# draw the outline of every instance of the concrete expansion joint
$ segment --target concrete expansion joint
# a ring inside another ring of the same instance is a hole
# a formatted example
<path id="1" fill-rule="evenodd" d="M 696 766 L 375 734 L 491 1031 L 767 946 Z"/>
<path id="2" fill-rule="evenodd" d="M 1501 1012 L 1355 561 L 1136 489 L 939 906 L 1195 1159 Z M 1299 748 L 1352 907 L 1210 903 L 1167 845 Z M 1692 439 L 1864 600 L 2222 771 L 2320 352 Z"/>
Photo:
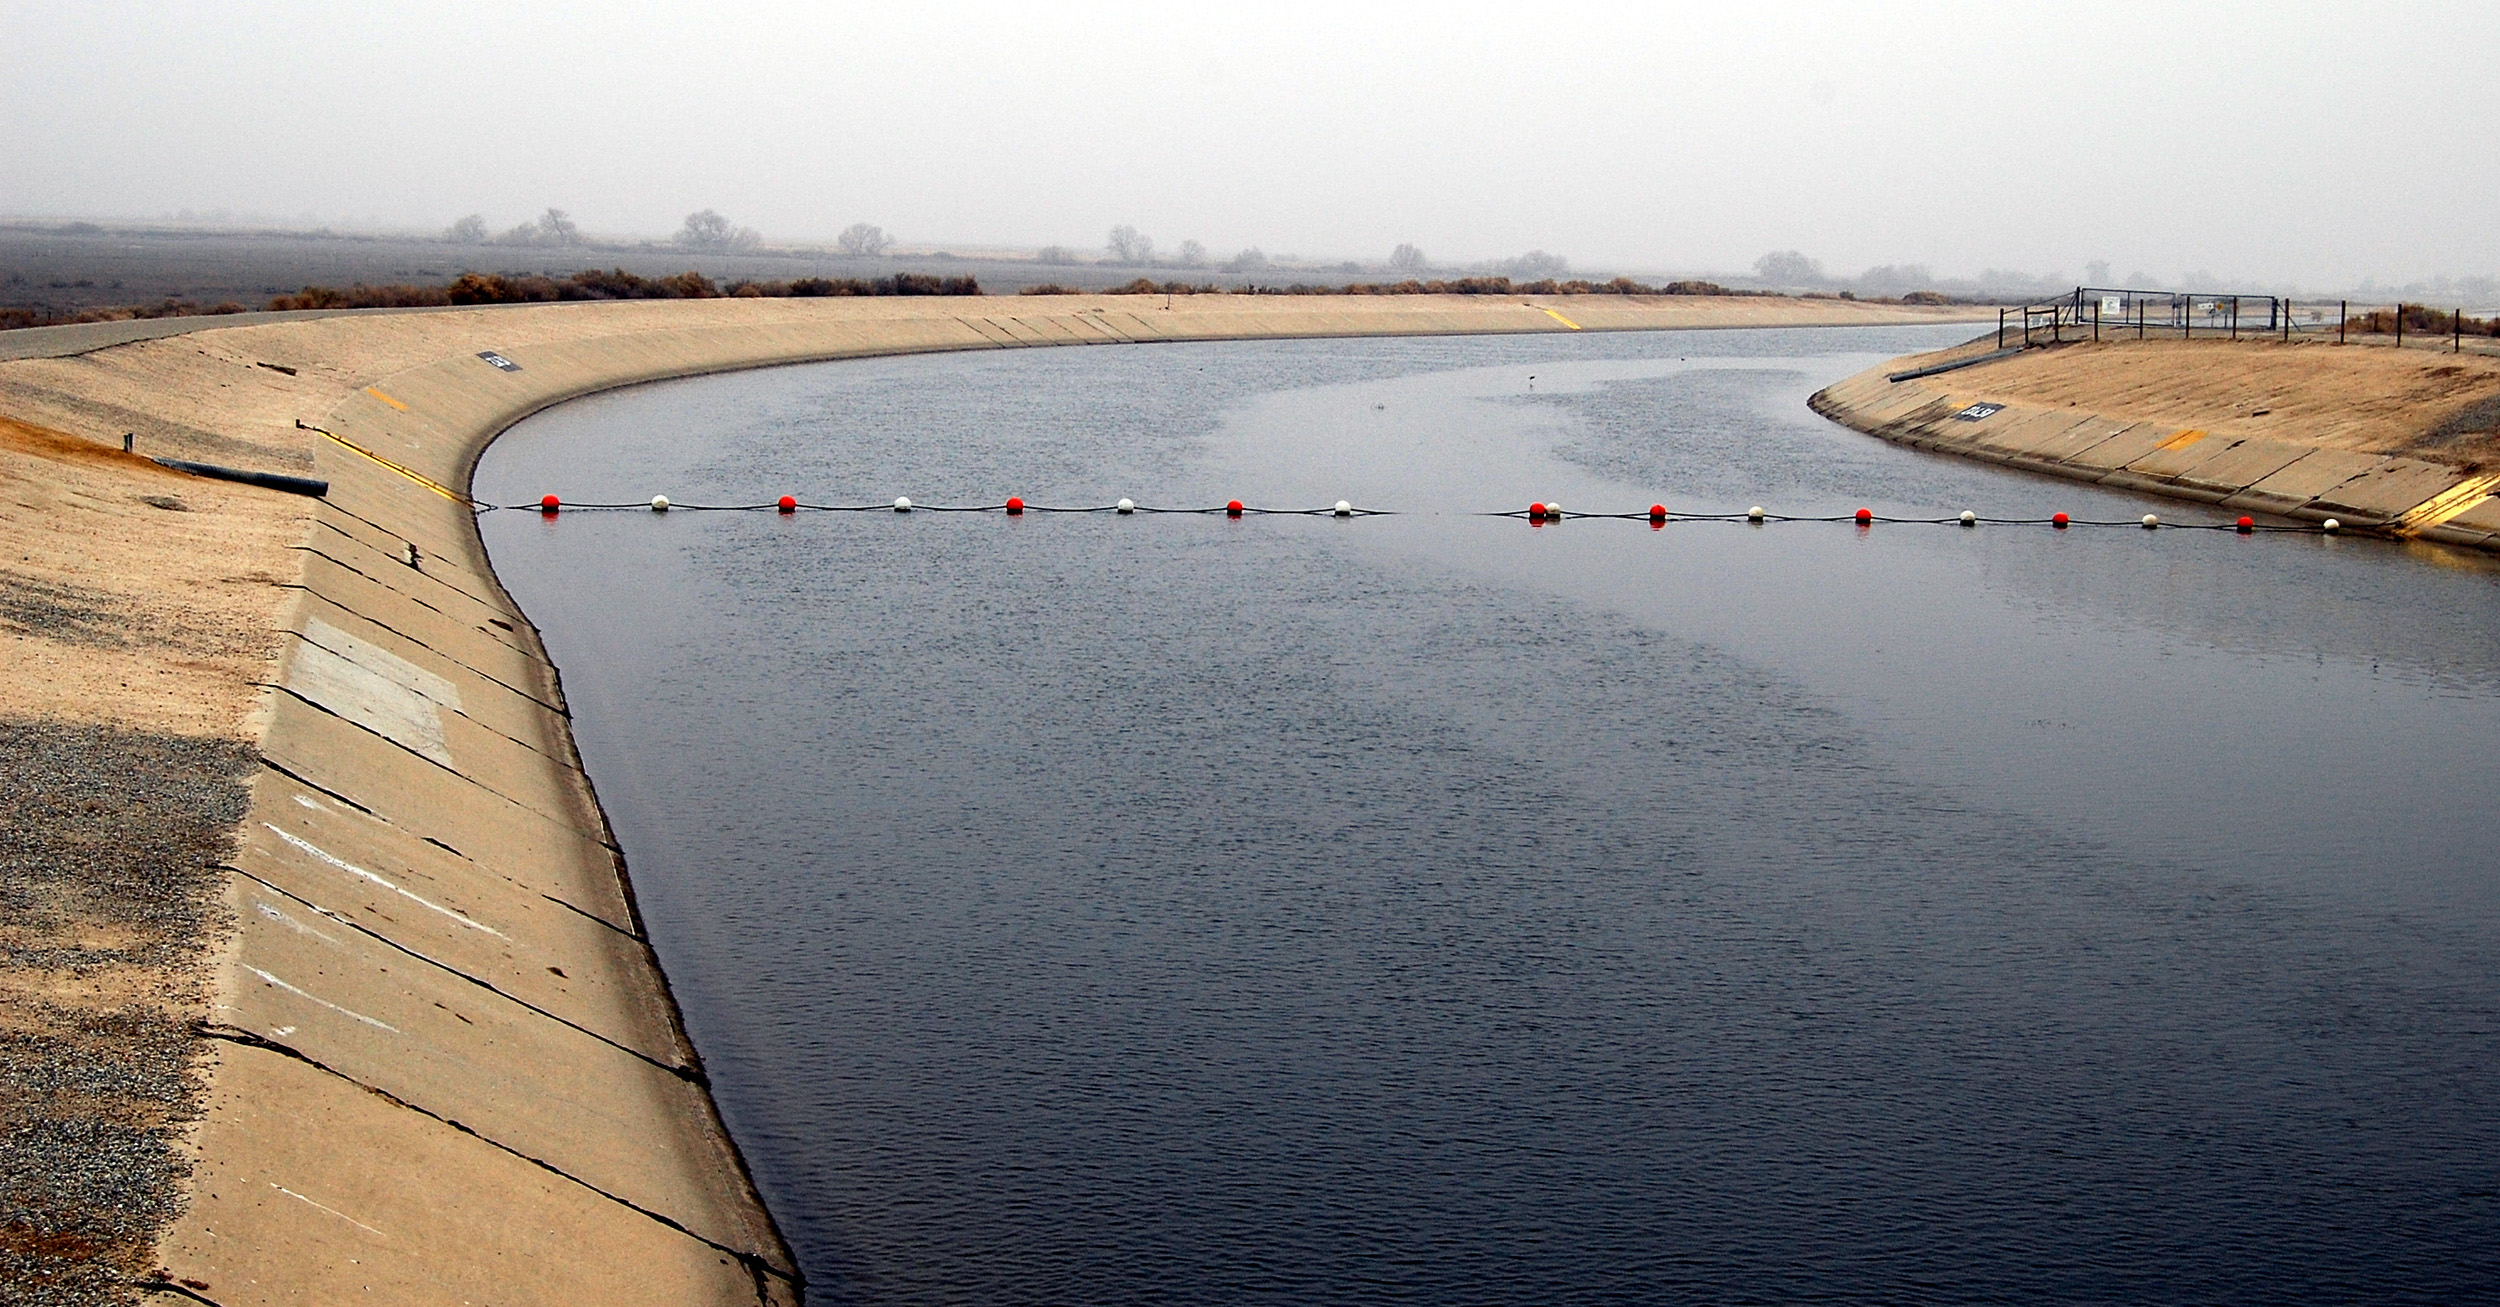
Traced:
<path id="1" fill-rule="evenodd" d="M 260 760 L 264 767 L 385 826 L 397 826 L 391 820 L 345 794 L 302 775 L 264 756 Z M 620 924 L 564 899 L 539 891 L 539 897 L 615 933 L 648 946 L 648 939 L 638 928 Z M 485 866 L 458 848 L 430 835 L 416 835 L 422 842 L 473 866 Z M 621 854 L 614 844 L 603 840 L 599 846 Z"/>
<path id="2" fill-rule="evenodd" d="M 402 552 L 381 550 L 325 520 L 316 523 L 338 538 L 369 554 L 391 561 L 396 567 L 384 570 L 394 578 L 404 579 L 410 573 L 499 615 L 498 619 L 507 631 L 518 632 L 510 623 L 523 620 L 495 598 L 469 590 L 446 579 L 445 571 L 458 576 L 459 569 L 412 567 Z M 415 544 L 398 533 L 360 518 L 354 518 L 380 533 L 399 541 L 403 549 L 415 548 Z M 413 600 L 413 594 L 359 569 L 360 573 Z M 318 548 L 308 543 L 300 547 Z"/>
<path id="3" fill-rule="evenodd" d="M 569 902 L 541 891 L 539 896 L 550 903 L 574 913 L 609 930 L 643 945 L 648 949 L 649 941 L 639 929 L 618 924 Z"/>
<path id="4" fill-rule="evenodd" d="M 423 640 L 307 587 L 293 585 L 286 587 L 300 590 L 327 605 L 437 655 L 461 670 L 508 691 L 552 713 L 563 714 L 563 709 L 520 687 L 515 686 Z M 454 712 L 488 730 L 575 770 L 580 770 L 569 759 L 560 757 L 485 724 L 463 710 L 455 708 Z M 277 633 L 309 638 L 306 634 L 291 627 L 281 627 Z"/>
<path id="5" fill-rule="evenodd" d="M 485 732 L 506 741 L 570 772 L 587 776 L 577 759 L 573 755 L 552 753 L 536 744 L 503 730 L 457 706 L 436 704 L 437 711 L 447 711 Z M 343 612 L 353 614 L 379 628 L 444 658 L 454 666 L 490 684 L 503 688 L 551 712 L 558 710 L 538 699 L 392 628 L 324 598 L 323 601 Z M 343 652 L 329 647 L 305 632 L 289 627 L 279 627 L 274 632 L 282 636 L 290 635 L 333 653 Z"/>
<path id="6" fill-rule="evenodd" d="M 452 620 L 452 615 L 440 608 L 404 591 L 399 591 L 380 578 L 310 543 L 289 546 L 291 549 L 320 558 L 386 589 L 392 589 L 410 602 Z"/>
<path id="7" fill-rule="evenodd" d="M 510 803 L 516 808 L 547 820 L 600 846 L 612 849 L 618 847 L 594 831 L 582 827 L 564 816 L 548 812 L 505 793 L 431 757 L 307 697 L 289 686 L 252 681 L 246 683 L 260 689 L 275 691 L 343 723 L 486 793 Z"/>
<path id="8" fill-rule="evenodd" d="M 454 1118 L 447 1117 L 362 1080 L 286 1044 L 253 1031 L 214 1021 L 197 1021 L 191 1029 L 199 1039 L 214 1040 L 287 1058 L 362 1090 L 394 1107 L 426 1118 L 538 1168 L 607 1201 L 679 1233 L 741 1263 L 753 1273 L 759 1272 L 801 1289 L 805 1282 L 795 1269 L 777 1266 L 763 1256 L 712 1240 L 671 1217 L 597 1186 L 547 1161 L 502 1142 Z"/>
<path id="9" fill-rule="evenodd" d="M 324 795 L 357 812 L 387 825 L 392 824 L 364 804 L 327 786 L 302 775 L 263 755 L 260 759 L 263 766 L 297 783 Z"/>
<path id="10" fill-rule="evenodd" d="M 241 877 L 324 918 L 399 953 L 477 987 L 535 1015 L 565 1027 L 637 1059 L 676 1078 L 709 1089 L 709 1079 L 699 1064 L 675 1062 L 646 1052 L 559 1015 L 431 955 L 408 946 L 353 919 L 306 898 L 233 863 L 219 863 L 220 868 Z"/>

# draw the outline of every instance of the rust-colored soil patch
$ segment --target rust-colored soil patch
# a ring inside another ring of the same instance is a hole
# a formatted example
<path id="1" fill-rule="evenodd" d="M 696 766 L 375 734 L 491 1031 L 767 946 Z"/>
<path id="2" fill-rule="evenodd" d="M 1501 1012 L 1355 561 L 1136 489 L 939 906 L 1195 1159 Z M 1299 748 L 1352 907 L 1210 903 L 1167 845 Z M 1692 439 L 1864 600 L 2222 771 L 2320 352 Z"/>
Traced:
<path id="1" fill-rule="evenodd" d="M 309 521 L 303 501 L 273 492 L 187 476 L 95 440 L 0 417 L 0 658 L 11 670 L 0 682 L 0 717 L 90 722 L 244 741 L 256 736 L 249 712 L 279 653 L 279 629 L 297 570 L 291 553 Z"/>

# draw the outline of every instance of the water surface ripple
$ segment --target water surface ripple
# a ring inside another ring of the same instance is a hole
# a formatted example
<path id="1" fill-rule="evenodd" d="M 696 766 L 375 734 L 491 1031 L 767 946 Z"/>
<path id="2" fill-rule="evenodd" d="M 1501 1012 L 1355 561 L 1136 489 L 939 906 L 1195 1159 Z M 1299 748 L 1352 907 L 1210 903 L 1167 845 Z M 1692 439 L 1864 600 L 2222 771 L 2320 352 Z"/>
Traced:
<path id="1" fill-rule="evenodd" d="M 487 499 L 873 500 L 1355 503 L 1415 512 L 1372 519 L 500 513 L 482 522 L 498 569 L 563 666 L 581 743 L 725 1115 L 822 1302 L 1791 1302 L 2465 1300 L 2500 1284 L 2494 831 L 2500 802 L 2480 758 L 2500 726 L 2500 575 L 2477 559 L 2362 540 L 2036 529 L 1580 522 L 1542 529 L 1453 510 L 1565 505 L 2095 516 L 2190 510 L 1880 445 L 1805 412 L 1813 387 L 1951 333 L 1888 329 L 1101 348 L 845 362 L 641 387 L 535 416 L 489 450 L 478 484 Z"/>

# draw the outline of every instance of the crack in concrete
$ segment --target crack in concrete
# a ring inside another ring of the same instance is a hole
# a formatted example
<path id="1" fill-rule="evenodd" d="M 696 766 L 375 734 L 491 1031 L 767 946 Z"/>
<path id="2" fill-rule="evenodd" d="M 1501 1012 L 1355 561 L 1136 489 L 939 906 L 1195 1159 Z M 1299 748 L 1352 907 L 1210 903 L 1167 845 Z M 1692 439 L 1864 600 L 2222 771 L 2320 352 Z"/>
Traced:
<path id="1" fill-rule="evenodd" d="M 451 662 L 454 666 L 552 712 L 557 710 L 540 700 L 460 661 L 457 657 L 435 649 L 423 641 L 368 617 L 313 591 L 307 590 L 309 594 L 344 613 L 398 636 Z M 436 707 L 445 709 L 482 730 L 502 738 L 570 771 L 581 772 L 579 766 L 571 759 L 557 755 L 485 722 L 461 707 L 438 702 Z M 294 636 L 306 643 L 352 661 L 346 653 L 328 647 L 306 633 L 282 626 L 276 633 L 282 636 Z"/>
<path id="2" fill-rule="evenodd" d="M 463 782 L 525 811 L 605 846 L 607 842 L 596 833 L 581 827 L 557 814 L 550 813 L 505 793 L 360 723 L 354 721 L 287 686 L 260 682 L 248 682 L 256 688 L 283 693 L 305 705 L 389 745 Z"/>
<path id="3" fill-rule="evenodd" d="M 405 955 L 468 982 L 519 1007 L 585 1035 L 689 1083 L 709 1088 L 708 1076 L 699 1066 L 675 1063 L 634 1048 L 519 997 L 489 982 L 397 941 L 350 918 L 303 897 L 232 864 L 221 864 L 225 869 Z"/>
<path id="4" fill-rule="evenodd" d="M 520 880 L 489 867 L 440 839 L 419 834 L 417 838 L 478 869 L 482 873 L 518 886 L 618 933 L 648 945 L 647 937 L 636 927 L 620 925 L 586 909 L 540 890 L 533 889 Z M 381 824 L 397 829 L 404 829 L 358 801 L 263 756 L 261 764 L 296 783 L 330 798 Z M 602 837 L 596 843 L 621 858 L 621 850 Z"/>
<path id="5" fill-rule="evenodd" d="M 445 1117 L 363 1081 L 283 1043 L 251 1031 L 211 1022 L 200 1022 L 194 1027 L 198 1036 L 290 1058 L 372 1094 L 390 1104 L 441 1124 L 527 1163 L 739 1261 L 755 1277 L 767 1276 L 790 1285 L 794 1292 L 804 1292 L 804 1276 L 794 1268 L 775 1267 L 766 1257 L 710 1239 L 666 1214 L 641 1205 L 580 1178 L 551 1163 L 502 1142 L 452 1118 Z"/>
<path id="6" fill-rule="evenodd" d="M 563 709 L 542 699 L 530 692 L 466 662 L 458 656 L 436 647 L 418 637 L 392 626 L 309 587 L 295 586 L 306 594 L 339 611 L 403 639 L 438 656 L 485 681 L 502 688 L 561 717 L 568 716 Z M 281 629 L 282 634 L 303 634 L 290 628 Z M 515 743 L 523 743 L 527 748 L 527 742 L 515 739 Z"/>

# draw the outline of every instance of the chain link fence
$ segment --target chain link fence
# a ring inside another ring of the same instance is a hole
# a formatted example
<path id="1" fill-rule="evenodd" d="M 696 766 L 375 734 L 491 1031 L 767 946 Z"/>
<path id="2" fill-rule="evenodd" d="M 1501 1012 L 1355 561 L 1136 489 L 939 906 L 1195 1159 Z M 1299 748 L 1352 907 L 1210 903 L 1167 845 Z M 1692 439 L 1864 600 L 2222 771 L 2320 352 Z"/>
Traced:
<path id="1" fill-rule="evenodd" d="M 2500 354 L 2500 308 L 2440 307 L 2405 301 L 2302 300 L 2259 294 L 2188 292 L 2078 286 L 2071 294 L 1999 310 L 1998 348 L 2119 339 L 2231 339 L 2322 340 Z"/>

